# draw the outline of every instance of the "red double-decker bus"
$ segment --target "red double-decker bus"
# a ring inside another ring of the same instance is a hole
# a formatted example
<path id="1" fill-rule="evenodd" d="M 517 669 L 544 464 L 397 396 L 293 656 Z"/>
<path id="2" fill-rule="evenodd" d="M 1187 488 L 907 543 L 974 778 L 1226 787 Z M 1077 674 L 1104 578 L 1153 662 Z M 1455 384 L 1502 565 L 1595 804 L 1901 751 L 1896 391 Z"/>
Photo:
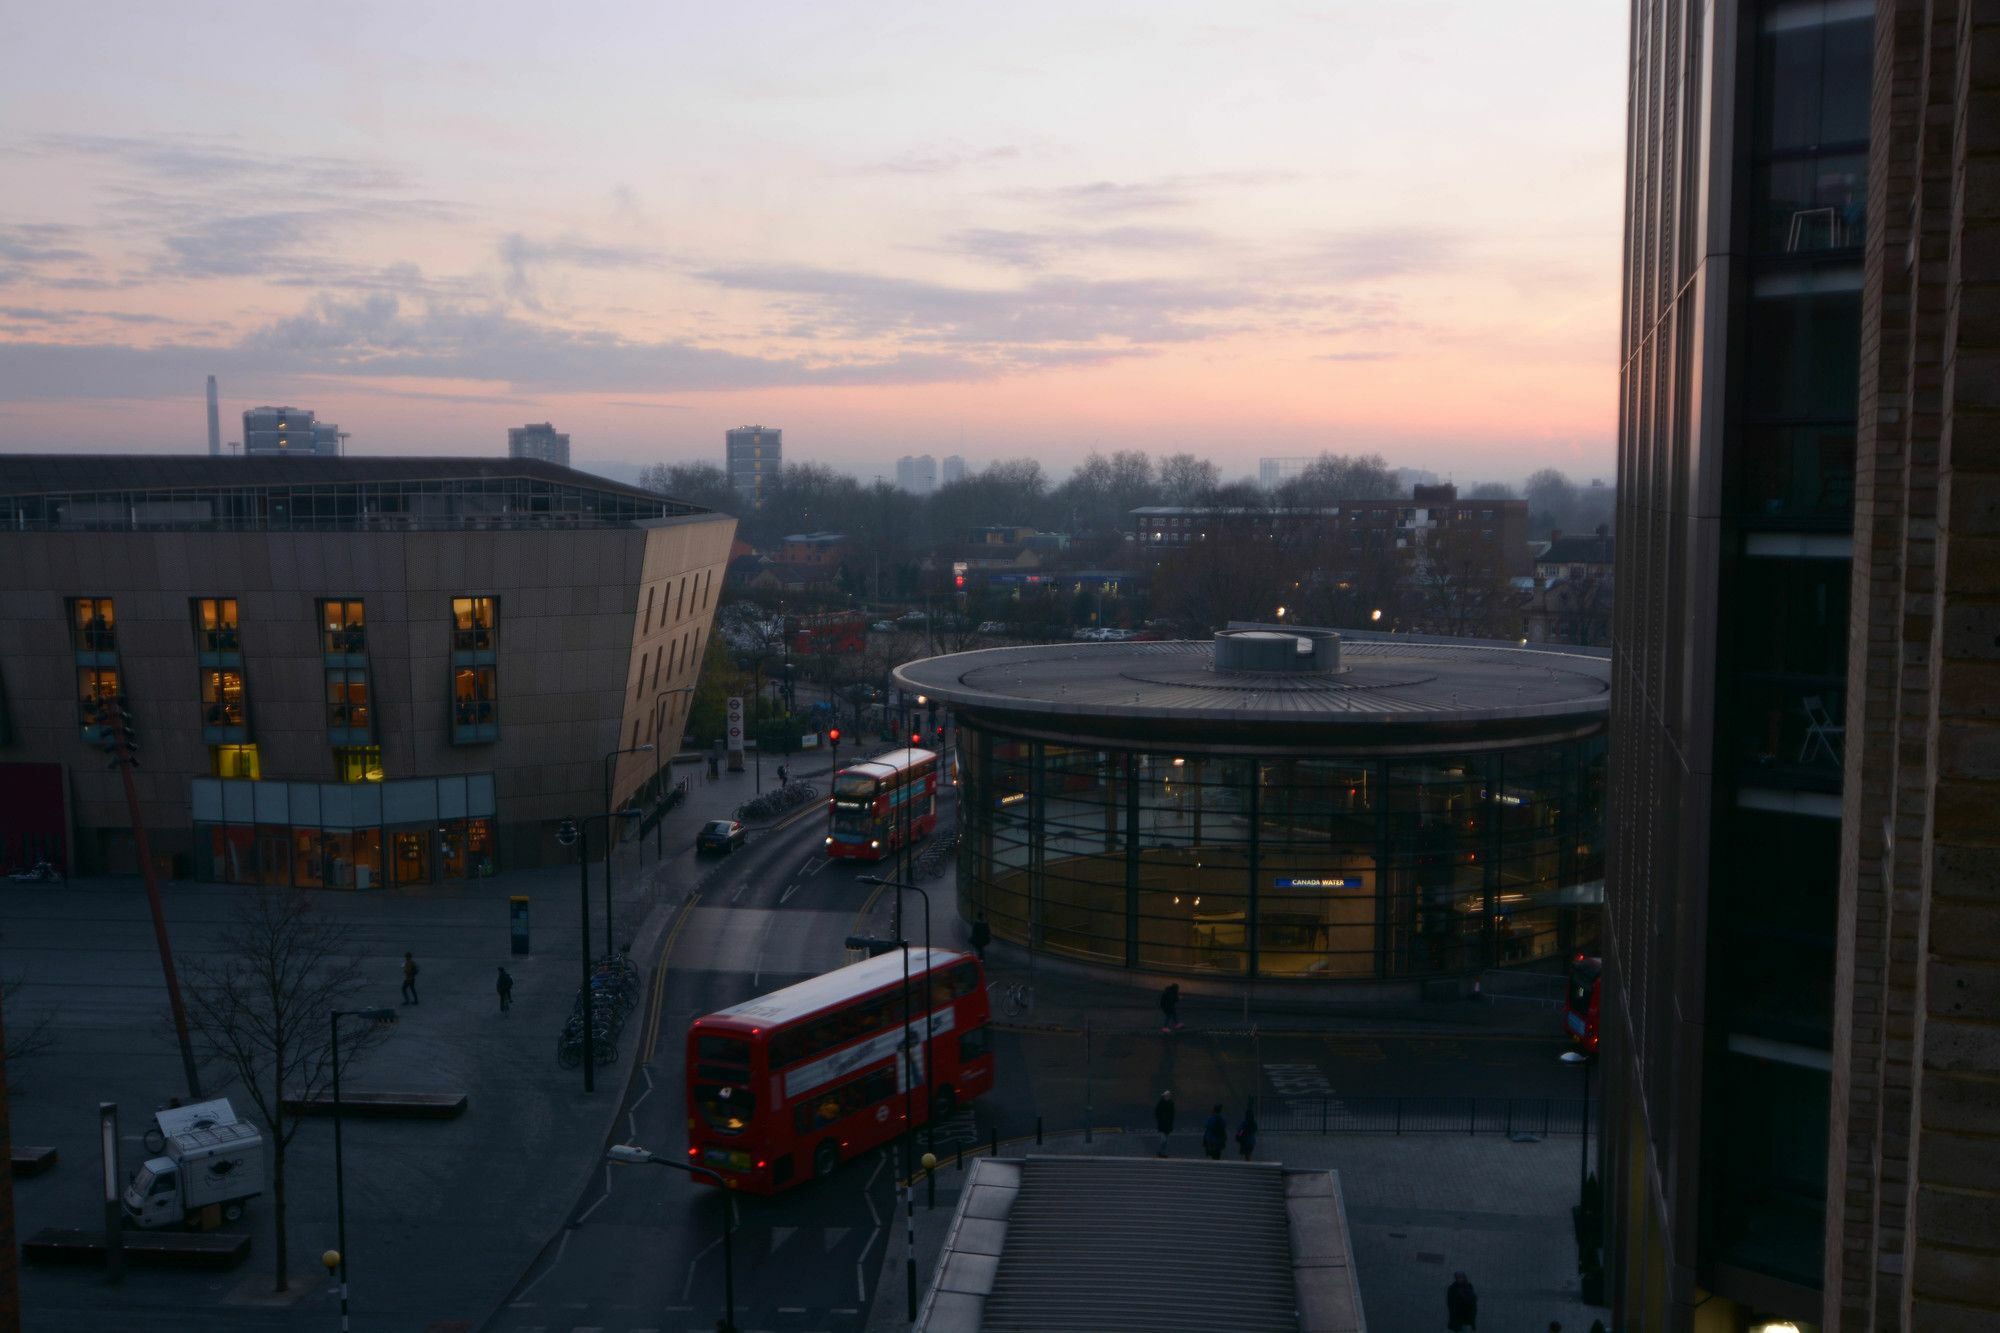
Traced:
<path id="1" fill-rule="evenodd" d="M 990 1010 L 982 969 L 970 953 L 934 949 L 910 951 L 906 1026 L 904 960 L 898 951 L 845 967 L 695 1020 L 689 1031 L 686 1070 L 689 1161 L 716 1171 L 729 1187 L 766 1195 L 833 1172 L 839 1164 L 951 1110 L 993 1087 L 994 1063 L 988 1026 Z M 927 1012 L 931 1039 L 923 1040 Z"/>
<path id="2" fill-rule="evenodd" d="M 913 842 L 927 836 L 937 823 L 938 754 L 927 749 L 907 748 L 841 769 L 832 779 L 829 828 L 824 844 L 829 856 L 875 861 L 894 853 L 906 838 Z"/>
<path id="3" fill-rule="evenodd" d="M 1564 1028 L 1573 1042 L 1587 1053 L 1594 1053 L 1599 1045 L 1602 992 L 1602 959 L 1579 954 L 1571 961 L 1563 1019 Z"/>

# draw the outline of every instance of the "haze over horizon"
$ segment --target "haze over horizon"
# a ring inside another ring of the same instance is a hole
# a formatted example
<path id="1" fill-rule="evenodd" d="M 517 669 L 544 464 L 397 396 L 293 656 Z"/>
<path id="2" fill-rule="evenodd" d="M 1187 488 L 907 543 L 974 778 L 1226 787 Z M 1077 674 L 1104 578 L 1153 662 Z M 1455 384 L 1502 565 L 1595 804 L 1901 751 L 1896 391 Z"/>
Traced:
<path id="1" fill-rule="evenodd" d="M 203 376 L 220 377 L 227 439 L 245 406 L 291 403 L 341 424 L 357 453 L 501 453 L 506 426 L 547 419 L 572 435 L 577 461 L 719 461 L 724 428 L 753 421 L 785 429 L 786 456 L 874 476 L 904 453 L 1037 457 L 1058 475 L 1093 448 L 1198 452 L 1240 476 L 1261 456 L 1363 451 L 1465 480 L 1516 479 L 1542 466 L 1607 476 L 1613 466 L 1626 14 L 1580 1 L 1517 9 L 1444 0 L 1415 5 L 1252 6 L 1217 24 L 1206 5 L 1020 6 L 1006 14 L 791 5 L 727 13 L 610 3 L 547 26 L 547 10 L 516 5 L 362 6 L 295 12 L 227 3 L 202 10 L 50 8 L 11 16 L 0 103 L 11 192 L 0 208 L 0 450 L 196 452 L 204 448 Z"/>

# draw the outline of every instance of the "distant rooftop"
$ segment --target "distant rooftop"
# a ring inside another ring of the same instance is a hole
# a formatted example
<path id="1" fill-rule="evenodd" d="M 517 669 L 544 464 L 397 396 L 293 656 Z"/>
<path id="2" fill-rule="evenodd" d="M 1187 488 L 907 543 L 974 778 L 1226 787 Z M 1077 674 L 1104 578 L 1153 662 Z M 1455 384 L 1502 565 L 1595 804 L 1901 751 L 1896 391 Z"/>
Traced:
<path id="1" fill-rule="evenodd" d="M 1282 729 L 1405 726 L 1422 723 L 1483 723 L 1504 720 L 1602 720 L 1608 713 L 1610 670 L 1609 656 L 1588 649 L 1341 631 L 1338 672 L 1314 672 L 1308 658 L 1292 673 L 1247 672 L 1218 668 L 1212 641 L 1069 643 L 985 649 L 920 660 L 895 669 L 900 686 L 960 707 L 1011 716 L 1025 725 L 1096 718 L 1171 725 L 1180 720 Z M 1304 627 L 1242 624 L 1232 628 L 1297 635 Z"/>
<path id="2" fill-rule="evenodd" d="M 296 456 L 230 458 L 201 455 L 0 455 L 0 524 L 11 530 L 429 530 L 471 528 L 606 527 L 709 512 L 699 506 L 540 460 L 486 457 Z"/>

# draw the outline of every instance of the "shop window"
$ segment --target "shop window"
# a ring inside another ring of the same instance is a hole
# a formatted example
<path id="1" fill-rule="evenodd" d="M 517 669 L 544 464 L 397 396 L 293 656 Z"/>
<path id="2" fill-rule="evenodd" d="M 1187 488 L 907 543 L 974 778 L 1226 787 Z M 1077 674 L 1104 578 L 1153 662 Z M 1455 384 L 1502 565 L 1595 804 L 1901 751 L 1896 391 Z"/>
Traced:
<path id="1" fill-rule="evenodd" d="M 105 706 L 113 703 L 121 696 L 121 673 L 115 668 L 84 667 L 77 670 L 79 720 L 82 726 L 89 727 L 101 724 L 100 710 Z"/>
<path id="2" fill-rule="evenodd" d="M 246 725 L 244 680 L 241 671 L 223 669 L 202 671 L 202 701 L 204 709 L 204 722 L 207 727 L 221 727 L 240 728 Z"/>
<path id="3" fill-rule="evenodd" d="M 453 648 L 459 652 L 484 652 L 496 647 L 496 624 L 494 599 L 490 597 L 456 597 L 452 602 L 454 626 Z"/>
<path id="4" fill-rule="evenodd" d="M 82 653 L 107 653 L 116 651 L 115 632 L 116 622 L 113 601 L 109 598 L 79 598 L 72 601 L 72 623 L 75 651 Z"/>
<path id="5" fill-rule="evenodd" d="M 336 747 L 334 753 L 337 780 L 343 782 L 380 782 L 384 777 L 380 745 Z"/>
<path id="6" fill-rule="evenodd" d="M 329 727 L 336 730 L 366 730 L 370 725 L 369 688 L 368 672 L 364 669 L 334 668 L 326 672 Z"/>
<path id="7" fill-rule="evenodd" d="M 257 746 L 253 744 L 219 744 L 209 746 L 211 758 L 211 776 L 223 779 L 259 780 L 262 774 Z"/>
<path id="8" fill-rule="evenodd" d="M 240 651 L 238 615 L 238 604 L 236 599 L 196 599 L 195 607 L 198 647 L 204 653 L 235 653 Z"/>
<path id="9" fill-rule="evenodd" d="M 324 653 L 350 655 L 366 652 L 366 626 L 364 604 L 361 600 L 325 600 L 320 603 Z"/>

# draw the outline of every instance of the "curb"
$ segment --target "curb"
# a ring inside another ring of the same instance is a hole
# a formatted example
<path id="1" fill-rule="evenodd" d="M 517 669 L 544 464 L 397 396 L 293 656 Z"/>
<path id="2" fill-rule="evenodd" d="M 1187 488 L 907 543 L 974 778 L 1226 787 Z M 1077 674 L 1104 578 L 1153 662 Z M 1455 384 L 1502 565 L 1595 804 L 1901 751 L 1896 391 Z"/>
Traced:
<path id="1" fill-rule="evenodd" d="M 527 1273 L 533 1269 L 570 1226 L 577 1209 L 596 1172 L 604 1165 L 601 1154 L 594 1154 L 569 1195 L 570 1200 L 561 1217 L 521 1271 L 513 1276 L 471 1327 L 482 1331 L 492 1326 Z M 659 903 L 649 912 L 627 954 L 638 957 L 651 957 L 644 992 L 650 1001 L 654 995 L 654 988 L 664 974 L 665 962 L 663 940 L 669 914 L 679 920 L 699 898 L 699 891 L 691 892 L 677 904 Z M 643 1060 L 639 1037 L 635 1037 L 615 1098 L 610 1098 L 595 1142 L 600 1144 L 610 1139 Z"/>

